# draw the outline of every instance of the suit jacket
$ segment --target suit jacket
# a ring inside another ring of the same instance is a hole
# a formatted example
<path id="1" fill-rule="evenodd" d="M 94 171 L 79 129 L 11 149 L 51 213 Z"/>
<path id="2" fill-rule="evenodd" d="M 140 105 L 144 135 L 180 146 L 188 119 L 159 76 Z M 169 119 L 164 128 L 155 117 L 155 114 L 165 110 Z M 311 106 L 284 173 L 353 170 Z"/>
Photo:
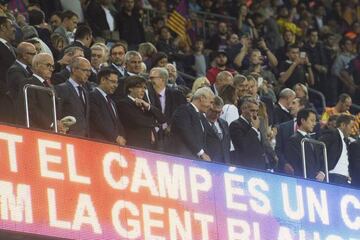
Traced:
<path id="1" fill-rule="evenodd" d="M 30 89 L 28 91 L 28 99 L 29 113 L 30 127 L 37 128 L 45 130 L 50 130 L 53 122 L 53 109 L 52 98 L 50 94 L 46 92 L 39 91 Z M 18 96 L 16 103 L 17 108 L 16 111 L 16 123 L 26 126 L 26 119 L 24 99 L 24 95 L 22 91 L 21 91 Z M 39 79 L 33 76 L 23 81 L 20 85 L 21 90 L 27 84 L 32 84 L 37 86 L 46 87 Z"/>
<path id="2" fill-rule="evenodd" d="M 319 139 L 319 140 L 324 142 L 326 145 L 327 149 L 328 169 L 330 171 L 335 168 L 336 165 L 339 160 L 340 157 L 342 152 L 342 140 L 338 129 L 331 129 L 323 132 Z"/>
<path id="3" fill-rule="evenodd" d="M 285 149 L 285 157 L 290 164 L 291 164 L 294 169 L 294 174 L 297 176 L 303 176 L 302 154 L 301 151 L 301 141 L 304 137 L 300 132 L 296 132 L 289 138 L 287 146 Z M 320 170 L 322 170 L 322 157 L 318 148 L 316 145 L 311 145 L 307 142 L 305 145 L 305 153 L 306 161 L 307 177 L 310 178 L 315 179 L 315 177 Z"/>
<path id="4" fill-rule="evenodd" d="M 295 133 L 294 125 L 295 121 L 291 120 L 280 124 L 277 129 L 276 142 L 275 150 L 277 155 L 279 159 L 279 169 L 282 170 L 285 164 L 288 163 L 285 156 L 285 150 L 290 137 Z"/>
<path id="5" fill-rule="evenodd" d="M 152 132 L 154 135 L 154 128 L 160 124 L 165 122 L 165 118 L 161 111 L 152 105 L 151 104 L 150 110 L 143 110 L 135 105 L 134 101 L 132 101 L 128 96 L 119 102 L 118 106 L 118 110 L 121 121 L 124 126 L 126 136 L 127 144 L 131 146 L 150 149 L 154 149 L 154 144 L 152 144 L 151 139 Z"/>
<path id="6" fill-rule="evenodd" d="M 112 65 L 111 63 L 110 68 L 116 71 L 118 76 L 118 85 L 115 91 L 111 96 L 114 101 L 118 104 L 119 103 L 121 99 L 125 98 L 127 95 L 125 91 L 125 80 L 127 76 L 129 76 L 125 69 L 123 75 L 116 67 Z"/>
<path id="7" fill-rule="evenodd" d="M 107 101 L 104 97 L 99 90 L 95 89 L 89 93 L 90 107 L 90 137 L 97 139 L 113 142 L 116 142 L 116 138 L 119 136 L 125 137 L 125 133 L 124 128 L 119 118 L 119 114 L 117 110 L 116 106 L 114 102 L 110 103 L 113 105 L 113 109 L 110 108 Z M 113 113 L 115 109 L 115 114 Z"/>
<path id="8" fill-rule="evenodd" d="M 0 90 L 0 100 L 2 95 L 3 97 L 7 91 L 7 78 L 6 80 L 7 72 L 8 70 L 15 61 L 16 60 L 15 56 L 12 51 L 10 51 L 8 47 L 4 44 L 1 41 L 0 44 Z"/>
<path id="9" fill-rule="evenodd" d="M 166 87 L 165 92 L 165 110 L 164 114 L 166 118 L 166 122 L 169 124 L 175 111 L 180 105 L 185 104 L 187 102 L 185 98 L 180 91 L 174 88 L 170 87 Z M 159 109 L 161 109 L 161 104 L 156 92 L 151 84 L 148 88 L 148 91 L 151 104 L 152 103 Z"/>
<path id="10" fill-rule="evenodd" d="M 223 137 L 221 140 L 207 120 L 203 121 L 203 125 L 205 129 L 206 134 L 206 138 L 205 151 L 210 157 L 212 161 L 223 163 L 230 163 L 230 135 L 228 125 L 226 121 L 222 119 L 219 118 L 218 121 L 220 127 L 222 131 Z"/>
<path id="11" fill-rule="evenodd" d="M 69 79 L 71 74 L 70 70 L 66 67 L 65 68 L 59 71 L 60 72 L 53 73 L 51 81 L 53 85 L 57 85 L 65 82 Z M 89 91 L 91 91 L 97 84 L 97 79 L 96 75 L 92 70 L 88 80 L 84 87 Z"/>
<path id="12" fill-rule="evenodd" d="M 264 139 L 263 135 L 261 138 L 261 142 L 258 138 L 258 134 L 250 125 L 250 124 L 240 117 L 240 118 L 232 122 L 229 127 L 231 139 L 233 143 L 237 157 L 237 161 L 232 163 L 234 164 L 243 166 L 248 167 L 260 169 L 266 169 L 266 160 L 265 153 L 262 141 Z"/>
<path id="13" fill-rule="evenodd" d="M 275 125 L 292 120 L 293 118 L 290 113 L 283 110 L 277 102 L 274 107 L 274 122 L 273 122 Z"/>
<path id="14" fill-rule="evenodd" d="M 30 78 L 32 75 L 32 73 L 28 72 L 25 68 L 16 61 L 15 61 L 13 65 L 11 65 L 11 66 L 7 72 L 7 87 L 10 95 L 13 100 L 16 100 L 18 96 L 19 92 L 21 92 L 20 86 L 23 81 L 25 81 L 26 78 Z"/>
<path id="15" fill-rule="evenodd" d="M 171 149 L 173 153 L 181 155 L 185 157 L 194 158 L 198 158 L 197 153 L 199 153 L 202 149 L 205 150 L 206 138 L 205 139 L 206 134 L 203 127 L 201 120 L 204 116 L 196 111 L 194 107 L 189 103 L 188 104 L 179 106 L 175 112 L 172 119 L 171 124 Z"/>
<path id="16" fill-rule="evenodd" d="M 72 116 L 76 118 L 76 123 L 71 126 L 68 133 L 74 135 L 82 136 L 86 137 L 89 136 L 89 121 L 90 111 L 89 96 L 87 90 L 84 91 L 86 105 L 84 106 L 76 90 L 72 84 L 68 81 L 55 86 L 56 91 L 58 99 L 58 118 L 60 119 L 66 116 Z"/>
<path id="17" fill-rule="evenodd" d="M 359 175 L 360 169 L 360 142 L 358 139 L 357 141 L 350 144 L 349 149 L 349 171 L 351 179 L 351 183 L 354 187 L 359 188 L 360 188 L 360 173 Z"/>

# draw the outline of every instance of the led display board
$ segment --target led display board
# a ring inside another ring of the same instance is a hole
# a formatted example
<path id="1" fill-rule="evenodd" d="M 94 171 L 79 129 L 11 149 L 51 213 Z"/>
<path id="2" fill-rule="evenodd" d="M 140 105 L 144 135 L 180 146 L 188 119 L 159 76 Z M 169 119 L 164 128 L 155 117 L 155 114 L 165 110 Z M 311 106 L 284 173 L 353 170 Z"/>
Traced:
<path id="1" fill-rule="evenodd" d="M 360 239 L 360 191 L 322 183 L 200 161 L 189 160 L 172 156 L 120 147 L 113 145 L 76 138 L 8 126 L 0 125 L 0 229 L 19 232 L 71 239 L 92 239 L 203 240 L 323 240 Z"/>

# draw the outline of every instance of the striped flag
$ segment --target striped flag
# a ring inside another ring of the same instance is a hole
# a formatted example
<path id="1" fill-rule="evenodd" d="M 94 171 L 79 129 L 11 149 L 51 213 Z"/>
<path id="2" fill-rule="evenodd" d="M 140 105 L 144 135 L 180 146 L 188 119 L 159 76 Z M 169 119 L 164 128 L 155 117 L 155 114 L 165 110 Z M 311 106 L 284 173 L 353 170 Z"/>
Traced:
<path id="1" fill-rule="evenodd" d="M 170 14 L 166 23 L 166 26 L 176 33 L 185 41 L 191 46 L 191 41 L 187 31 L 190 24 L 188 9 L 188 4 L 187 0 L 181 0 L 179 4 L 174 11 Z"/>

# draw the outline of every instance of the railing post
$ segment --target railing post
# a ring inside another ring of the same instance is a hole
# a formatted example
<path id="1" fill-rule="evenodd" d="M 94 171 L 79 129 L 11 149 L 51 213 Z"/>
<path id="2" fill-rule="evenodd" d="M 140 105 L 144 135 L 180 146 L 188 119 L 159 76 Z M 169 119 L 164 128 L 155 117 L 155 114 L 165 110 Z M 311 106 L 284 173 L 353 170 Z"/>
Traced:
<path id="1" fill-rule="evenodd" d="M 45 87 L 30 84 L 26 84 L 23 88 L 23 92 L 25 96 L 25 100 L 24 98 L 25 104 L 26 123 L 26 127 L 29 128 L 30 128 L 29 108 L 28 99 L 28 89 L 33 89 L 38 91 L 42 91 L 50 93 L 52 97 L 53 113 L 53 118 L 54 130 L 57 134 L 58 130 L 57 125 L 56 106 L 56 101 L 55 92 L 53 89 Z"/>
<path id="2" fill-rule="evenodd" d="M 307 178 L 306 162 L 305 149 L 305 143 L 307 142 L 310 144 L 320 145 L 323 149 L 324 160 L 325 174 L 325 178 L 327 183 L 329 183 L 329 177 L 328 164 L 327 153 L 327 149 L 325 143 L 323 142 L 312 139 L 307 138 L 303 138 L 301 141 L 301 150 L 302 158 L 303 172 L 304 178 Z"/>

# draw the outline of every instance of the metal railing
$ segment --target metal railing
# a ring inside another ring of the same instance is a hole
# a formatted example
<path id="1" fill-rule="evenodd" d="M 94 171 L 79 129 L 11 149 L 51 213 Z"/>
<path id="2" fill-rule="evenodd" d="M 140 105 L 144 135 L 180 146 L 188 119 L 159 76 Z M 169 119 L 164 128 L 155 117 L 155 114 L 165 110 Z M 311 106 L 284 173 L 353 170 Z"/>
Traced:
<path id="1" fill-rule="evenodd" d="M 303 138 L 301 141 L 301 151 L 302 157 L 303 173 L 305 180 L 307 177 L 306 161 L 305 150 L 305 143 L 307 142 L 310 144 L 319 145 L 323 147 L 324 162 L 325 172 L 325 179 L 328 184 L 329 182 L 329 177 L 328 164 L 327 153 L 327 149 L 325 143 L 323 142 L 308 138 Z"/>
<path id="2" fill-rule="evenodd" d="M 324 94 L 321 92 L 312 88 L 308 88 L 309 94 L 309 99 L 314 97 L 317 99 L 311 99 L 311 102 L 314 102 L 314 100 L 318 100 L 316 101 L 319 102 L 320 106 L 316 106 L 314 107 L 319 107 L 322 109 L 316 109 L 317 111 L 322 110 L 318 113 L 320 114 L 324 113 L 323 112 L 326 108 L 326 100 Z"/>
<path id="3" fill-rule="evenodd" d="M 53 89 L 45 87 L 30 84 L 26 84 L 23 89 L 24 94 L 25 98 L 24 100 L 25 102 L 26 123 L 26 127 L 29 128 L 30 128 L 29 108 L 28 97 L 28 90 L 31 89 L 38 91 L 48 92 L 52 97 L 53 111 L 53 122 L 54 130 L 57 134 L 58 130 L 57 125 L 56 107 L 56 103 L 55 92 Z"/>

